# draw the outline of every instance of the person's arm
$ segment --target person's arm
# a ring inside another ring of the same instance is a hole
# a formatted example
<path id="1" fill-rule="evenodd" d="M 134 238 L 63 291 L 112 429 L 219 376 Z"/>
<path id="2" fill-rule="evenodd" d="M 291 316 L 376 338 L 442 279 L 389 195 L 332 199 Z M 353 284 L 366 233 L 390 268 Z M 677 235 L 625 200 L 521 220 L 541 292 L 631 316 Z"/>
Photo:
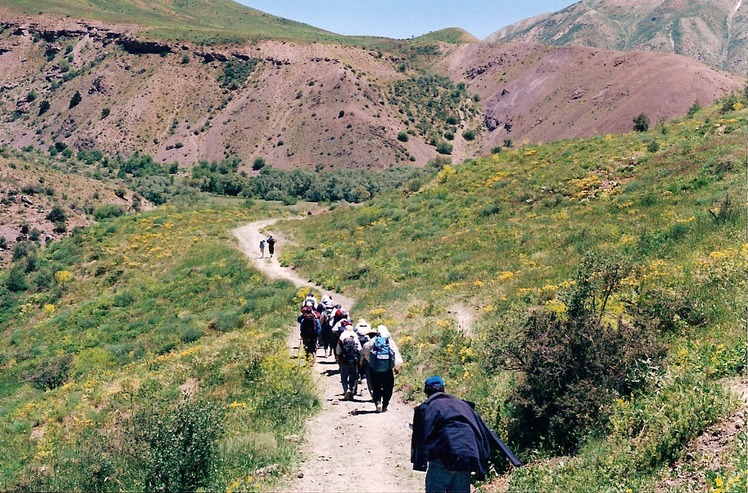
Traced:
<path id="1" fill-rule="evenodd" d="M 394 352 L 395 356 L 395 360 L 394 362 L 395 364 L 394 369 L 398 371 L 400 367 L 403 363 L 403 359 L 398 347 L 396 343 L 395 342 L 393 337 L 390 337 L 389 343 Z"/>

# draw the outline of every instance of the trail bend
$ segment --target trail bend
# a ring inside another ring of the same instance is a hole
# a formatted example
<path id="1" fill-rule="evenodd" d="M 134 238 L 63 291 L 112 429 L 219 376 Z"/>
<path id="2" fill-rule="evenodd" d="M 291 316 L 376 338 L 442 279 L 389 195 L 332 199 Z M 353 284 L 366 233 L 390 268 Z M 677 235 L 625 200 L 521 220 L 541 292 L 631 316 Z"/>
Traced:
<path id="1" fill-rule="evenodd" d="M 302 447 L 303 459 L 294 482 L 283 487 L 284 493 L 341 492 L 363 493 L 368 492 L 423 492 L 424 476 L 412 470 L 410 462 L 410 424 L 412 420 L 413 406 L 403 403 L 396 391 L 386 413 L 375 413 L 365 382 L 359 388 L 359 395 L 352 401 L 344 401 L 337 365 L 332 357 L 324 358 L 321 349 L 315 359 L 313 370 L 322 404 L 322 410 L 307 422 L 305 439 Z M 355 300 L 339 293 L 332 293 L 307 281 L 292 269 L 281 266 L 276 256 L 289 241 L 271 230 L 275 218 L 251 223 L 232 231 L 241 249 L 259 270 L 271 278 L 287 279 L 298 287 L 312 287 L 321 292 L 332 296 L 333 301 L 348 309 L 355 305 Z M 271 233 L 278 240 L 275 258 L 260 258 L 259 243 Z M 293 354 L 299 351 L 298 328 L 294 322 L 288 338 L 289 349 Z M 351 316 L 355 324 L 362 315 L 351 310 Z"/>

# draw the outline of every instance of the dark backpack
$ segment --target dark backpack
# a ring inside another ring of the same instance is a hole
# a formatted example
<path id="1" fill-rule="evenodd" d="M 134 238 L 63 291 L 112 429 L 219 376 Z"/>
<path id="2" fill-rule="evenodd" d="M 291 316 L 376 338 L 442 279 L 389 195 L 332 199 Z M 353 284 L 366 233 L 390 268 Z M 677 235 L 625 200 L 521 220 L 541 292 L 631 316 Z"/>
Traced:
<path id="1" fill-rule="evenodd" d="M 370 354 L 369 366 L 373 372 L 382 372 L 392 370 L 395 365 L 395 353 L 389 343 L 389 339 L 378 335 L 374 340 Z"/>
<path id="2" fill-rule="evenodd" d="M 317 322 L 316 318 L 313 314 L 303 315 L 300 325 L 300 333 L 303 338 L 312 338 L 317 336 Z"/>
<path id="3" fill-rule="evenodd" d="M 350 336 L 340 342 L 341 346 L 341 359 L 347 363 L 359 362 L 360 356 L 360 350 L 356 343 L 355 336 Z"/>

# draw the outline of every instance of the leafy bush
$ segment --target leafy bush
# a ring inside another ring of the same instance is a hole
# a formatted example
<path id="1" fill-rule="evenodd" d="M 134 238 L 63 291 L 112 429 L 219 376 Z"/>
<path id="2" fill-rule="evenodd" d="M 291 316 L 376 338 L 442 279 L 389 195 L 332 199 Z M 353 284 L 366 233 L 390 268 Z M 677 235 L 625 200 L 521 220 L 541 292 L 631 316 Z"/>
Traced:
<path id="1" fill-rule="evenodd" d="M 649 127 L 649 117 L 642 113 L 633 119 L 634 125 L 632 130 L 639 132 L 646 132 Z"/>
<path id="2" fill-rule="evenodd" d="M 59 356 L 52 356 L 38 363 L 38 365 L 29 372 L 26 377 L 26 381 L 30 382 L 33 386 L 41 390 L 50 390 L 62 386 L 67 380 L 69 375 L 72 359 L 71 355 L 66 354 Z"/>
<path id="3" fill-rule="evenodd" d="M 244 83 L 260 61 L 259 59 L 241 60 L 235 59 L 223 63 L 222 72 L 217 79 L 222 88 L 227 88 L 231 90 L 236 90 Z"/>
<path id="4" fill-rule="evenodd" d="M 138 440 L 148 446 L 145 458 L 147 470 L 145 480 L 145 488 L 149 491 L 177 491 L 192 492 L 209 485 L 217 466 L 218 452 L 217 441 L 223 432 L 223 415 L 217 406 L 206 401 L 183 401 L 176 409 L 163 409 L 155 408 L 139 415 L 136 420 Z"/>
<path id="5" fill-rule="evenodd" d="M 256 171 L 261 170 L 266 164 L 266 160 L 262 157 L 258 157 L 253 161 L 252 168 L 252 169 Z"/>
<path id="6" fill-rule="evenodd" d="M 105 219 L 114 217 L 118 217 L 124 214 L 123 209 L 119 206 L 115 204 L 105 204 L 100 206 L 95 209 L 93 214 L 96 220 L 101 221 Z"/>
<path id="7" fill-rule="evenodd" d="M 510 367 L 521 372 L 522 376 L 509 398 L 509 435 L 514 442 L 525 447 L 543 444 L 555 451 L 566 453 L 574 450 L 588 433 L 603 423 L 611 411 L 610 405 L 617 397 L 629 394 L 642 383 L 636 376 L 638 365 L 645 360 L 649 367 L 656 365 L 664 354 L 650 327 L 619 321 L 616 327 L 601 322 L 606 305 L 625 273 L 620 264 L 588 256 L 581 264 L 574 289 L 565 298 L 567 309 L 565 319 L 550 310 L 532 309 L 515 339 L 505 346 L 504 355 Z"/>
<path id="8" fill-rule="evenodd" d="M 46 216 L 47 220 L 53 223 L 64 222 L 68 219 L 63 209 L 59 206 L 55 206 Z"/>
<path id="9" fill-rule="evenodd" d="M 409 138 L 408 134 L 404 131 L 400 131 L 397 135 L 397 139 L 402 142 L 408 142 Z"/>
<path id="10" fill-rule="evenodd" d="M 436 148 L 437 152 L 441 154 L 448 155 L 452 153 L 453 147 L 452 145 L 445 141 L 442 141 L 438 143 Z"/>

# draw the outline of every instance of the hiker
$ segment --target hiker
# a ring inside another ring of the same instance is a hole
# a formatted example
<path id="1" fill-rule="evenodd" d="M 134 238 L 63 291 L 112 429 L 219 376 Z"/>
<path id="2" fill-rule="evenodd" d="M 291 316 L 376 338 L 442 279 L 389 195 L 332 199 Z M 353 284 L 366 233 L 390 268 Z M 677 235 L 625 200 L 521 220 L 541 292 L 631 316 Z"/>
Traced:
<path id="1" fill-rule="evenodd" d="M 394 390 L 394 376 L 403 362 L 402 358 L 395 342 L 391 336 L 387 327 L 379 324 L 376 331 L 376 336 L 366 343 L 363 349 L 363 356 L 368 364 L 368 381 L 377 413 L 387 411 Z"/>
<path id="2" fill-rule="evenodd" d="M 336 347 L 336 353 L 338 360 L 340 371 L 341 381 L 344 395 L 343 400 L 351 401 L 357 392 L 358 375 L 358 371 L 361 355 L 361 346 L 358 337 L 349 319 L 341 322 L 344 329 L 340 334 L 339 340 Z"/>
<path id="3" fill-rule="evenodd" d="M 343 329 L 342 324 L 343 320 L 348 320 L 348 312 L 337 305 L 338 307 L 333 313 L 331 322 L 330 343 L 332 348 L 337 348 L 337 344 L 341 333 Z"/>
<path id="4" fill-rule="evenodd" d="M 475 480 L 483 480 L 488 470 L 488 462 L 492 452 L 500 449 L 515 466 L 520 466 L 520 462 L 501 440 L 486 426 L 474 408 L 474 404 L 446 394 L 443 378 L 436 376 L 431 376 L 425 381 L 424 390 L 428 398 L 414 410 L 411 450 L 411 460 L 414 470 L 427 471 L 425 482 L 426 492 L 470 492 L 473 472 Z"/>
<path id="5" fill-rule="evenodd" d="M 364 319 L 361 319 L 357 325 L 356 330 L 359 334 L 359 339 L 362 345 L 362 353 L 361 364 L 359 370 L 359 385 L 361 385 L 364 378 L 366 378 L 369 395 L 373 398 L 374 393 L 372 388 L 369 363 L 363 352 L 367 343 L 376 337 L 377 329 L 368 324 Z"/>
<path id="6" fill-rule="evenodd" d="M 304 301 L 304 305 L 312 307 L 313 310 L 318 311 L 318 304 L 315 296 L 313 292 L 311 290 L 307 295 Z"/>
<path id="7" fill-rule="evenodd" d="M 274 254 L 276 240 L 274 239 L 272 235 L 270 235 L 266 241 L 268 247 L 268 251 L 270 256 L 270 258 L 272 258 Z"/>
<path id="8" fill-rule="evenodd" d="M 301 314 L 297 320 L 299 324 L 300 335 L 307 357 L 315 355 L 317 347 L 317 337 L 321 329 L 319 321 L 311 308 L 312 307 L 304 306 L 301 310 Z"/>
<path id="9" fill-rule="evenodd" d="M 333 307 L 331 299 L 324 295 L 319 306 L 321 331 L 319 344 L 324 350 L 325 357 L 332 356 L 335 347 L 332 340 L 333 315 Z"/>
<path id="10" fill-rule="evenodd" d="M 264 258 L 265 244 L 265 240 L 261 240 L 259 244 L 259 248 L 261 255 L 261 257 L 259 258 Z"/>

